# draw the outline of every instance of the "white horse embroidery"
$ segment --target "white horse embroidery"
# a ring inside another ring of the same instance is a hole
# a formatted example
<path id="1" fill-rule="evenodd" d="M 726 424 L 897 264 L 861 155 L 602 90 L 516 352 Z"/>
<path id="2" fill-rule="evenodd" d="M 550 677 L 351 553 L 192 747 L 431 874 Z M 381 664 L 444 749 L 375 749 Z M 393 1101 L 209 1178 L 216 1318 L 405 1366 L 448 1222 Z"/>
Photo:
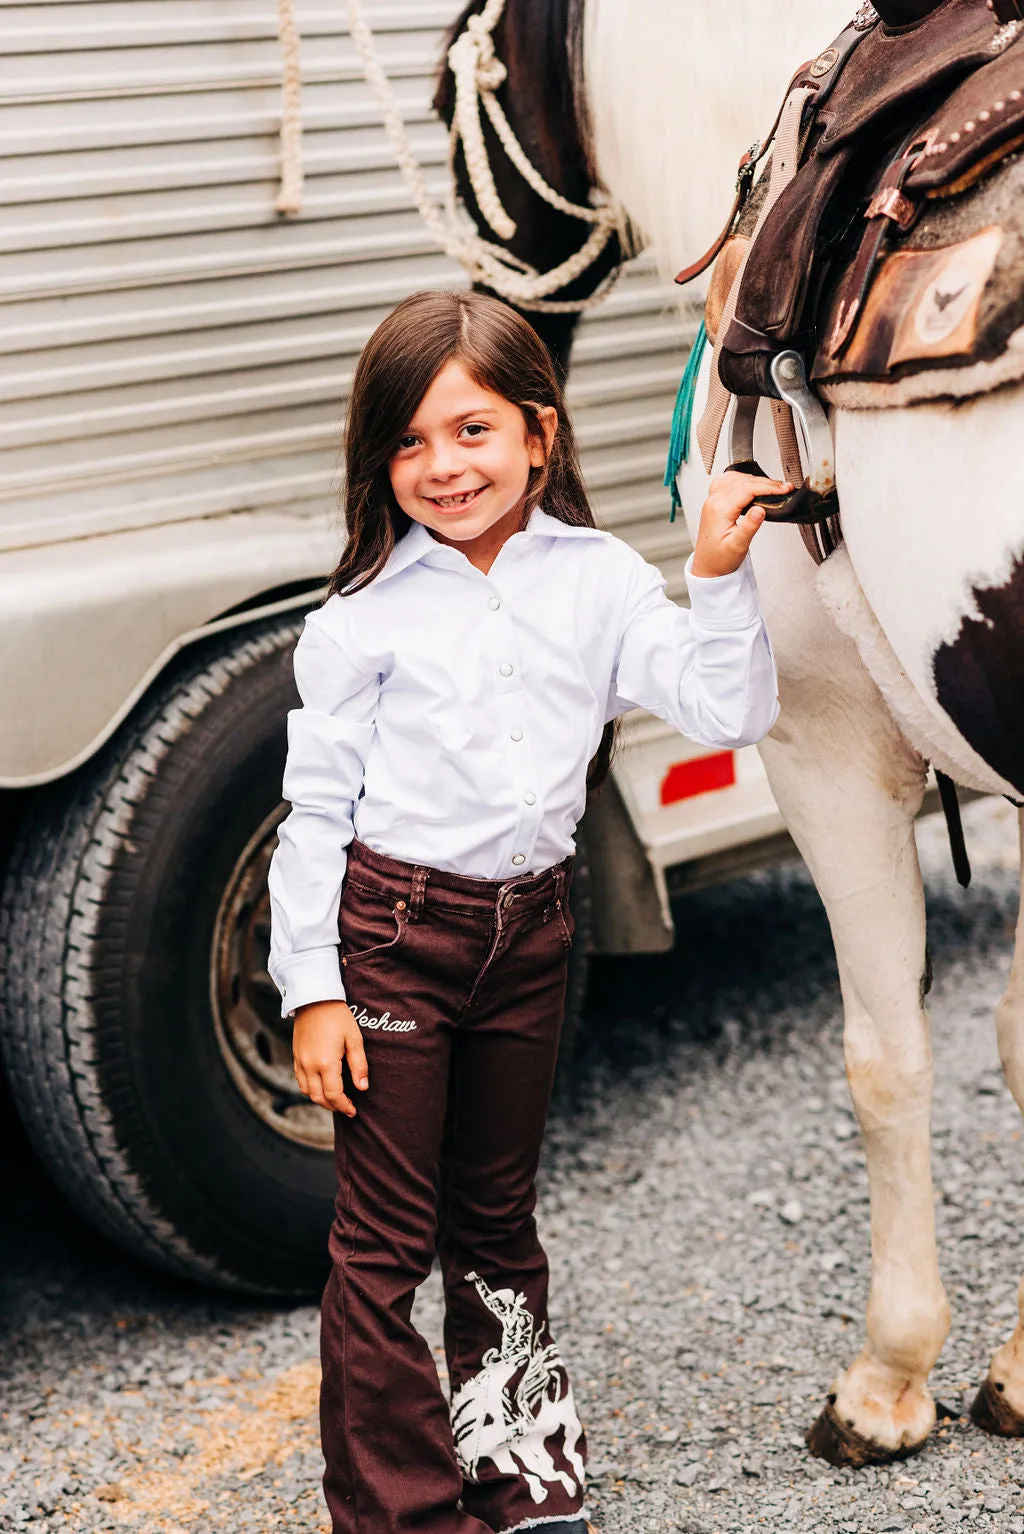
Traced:
<path id="1" fill-rule="evenodd" d="M 502 1327 L 501 1345 L 484 1353 L 480 1372 L 464 1382 L 452 1396 L 451 1412 L 456 1451 L 461 1469 L 468 1480 L 478 1481 L 480 1463 L 488 1458 L 502 1474 L 522 1474 L 535 1503 L 547 1500 L 549 1484 L 560 1483 L 568 1494 L 582 1488 L 585 1470 L 577 1445 L 582 1434 L 571 1386 L 555 1342 L 541 1344 L 536 1325 L 523 1296 L 510 1289 L 493 1290 L 474 1272 L 465 1275 Z M 561 1431 L 563 1455 L 576 1474 L 557 1469 L 546 1441 Z M 511 1396 L 508 1383 L 522 1370 L 522 1377 Z"/>

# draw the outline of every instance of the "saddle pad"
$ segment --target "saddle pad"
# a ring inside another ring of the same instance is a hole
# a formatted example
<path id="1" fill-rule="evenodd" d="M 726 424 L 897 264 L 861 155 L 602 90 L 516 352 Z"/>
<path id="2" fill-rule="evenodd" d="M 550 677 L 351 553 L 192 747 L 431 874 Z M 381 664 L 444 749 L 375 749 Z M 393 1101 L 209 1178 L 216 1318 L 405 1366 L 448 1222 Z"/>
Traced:
<path id="1" fill-rule="evenodd" d="M 930 201 L 916 225 L 882 260 L 847 348 L 838 359 L 819 351 L 812 374 L 826 400 L 852 408 L 890 405 L 937 397 L 967 397 L 1024 376 L 1024 154 L 1016 153 L 1002 161 L 963 195 Z M 835 312 L 827 314 L 821 333 L 829 335 Z"/>

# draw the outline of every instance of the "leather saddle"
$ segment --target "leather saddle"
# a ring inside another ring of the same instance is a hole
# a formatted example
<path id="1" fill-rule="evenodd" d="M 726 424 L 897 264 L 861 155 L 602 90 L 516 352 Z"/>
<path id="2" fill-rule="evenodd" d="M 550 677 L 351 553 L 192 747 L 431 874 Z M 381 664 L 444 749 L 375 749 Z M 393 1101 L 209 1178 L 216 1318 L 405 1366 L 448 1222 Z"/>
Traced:
<path id="1" fill-rule="evenodd" d="M 753 418 L 762 397 L 787 405 L 800 424 L 808 473 L 796 495 L 766 506 L 772 519 L 823 524 L 838 513 L 828 423 L 809 381 L 857 371 L 847 358 L 882 264 L 905 240 L 925 209 L 962 195 L 1024 143 L 1024 0 L 877 0 L 864 6 L 833 44 L 795 74 L 780 118 L 764 146 L 755 146 L 741 162 L 736 203 L 726 231 L 709 254 L 677 278 L 686 282 L 720 257 L 709 288 L 707 314 L 720 383 L 737 401 L 732 434 L 735 464 L 753 470 Z M 778 133 L 770 169 L 754 184 L 755 171 Z M 994 263 L 984 247 L 974 261 Z M 783 144 L 788 109 L 791 145 Z"/>

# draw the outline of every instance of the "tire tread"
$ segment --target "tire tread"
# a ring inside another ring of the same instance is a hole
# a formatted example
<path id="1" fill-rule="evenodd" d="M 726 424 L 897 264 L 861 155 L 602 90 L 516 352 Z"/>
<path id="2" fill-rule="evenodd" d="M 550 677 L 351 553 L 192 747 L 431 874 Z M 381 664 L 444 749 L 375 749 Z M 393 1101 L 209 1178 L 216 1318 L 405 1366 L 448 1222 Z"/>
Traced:
<path id="1" fill-rule="evenodd" d="M 131 842 L 135 826 L 160 810 L 161 768 L 171 756 L 183 767 L 189 756 L 188 739 L 198 720 L 245 672 L 293 648 L 302 621 L 291 616 L 254 627 L 241 639 L 205 645 L 135 711 L 96 759 L 44 797 L 19 832 L 0 899 L 0 1048 L 15 1104 L 40 1158 L 78 1213 L 132 1254 L 169 1272 L 244 1292 L 258 1288 L 194 1245 L 168 1222 L 132 1168 L 118 1132 L 112 1097 L 131 1098 L 130 1084 L 101 1084 L 98 1071 L 97 1001 L 120 981 L 118 971 L 95 960 L 101 921 L 106 935 L 125 921 L 131 900 L 110 900 L 108 893 L 119 844 Z"/>

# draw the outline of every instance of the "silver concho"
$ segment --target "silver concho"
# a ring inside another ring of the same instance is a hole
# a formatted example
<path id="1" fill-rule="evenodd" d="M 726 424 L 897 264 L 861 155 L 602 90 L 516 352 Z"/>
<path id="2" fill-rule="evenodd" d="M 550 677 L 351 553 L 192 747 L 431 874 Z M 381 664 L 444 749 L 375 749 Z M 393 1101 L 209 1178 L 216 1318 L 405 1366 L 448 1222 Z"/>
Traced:
<path id="1" fill-rule="evenodd" d="M 830 47 L 821 54 L 811 66 L 810 73 L 813 78 L 821 78 L 829 73 L 833 69 L 839 58 L 839 50 L 835 47 Z"/>
<path id="2" fill-rule="evenodd" d="M 1024 25 L 1020 20 L 1011 20 L 1000 27 L 994 36 L 990 45 L 991 52 L 998 54 L 1002 52 L 1014 42 L 1020 34 Z"/>

